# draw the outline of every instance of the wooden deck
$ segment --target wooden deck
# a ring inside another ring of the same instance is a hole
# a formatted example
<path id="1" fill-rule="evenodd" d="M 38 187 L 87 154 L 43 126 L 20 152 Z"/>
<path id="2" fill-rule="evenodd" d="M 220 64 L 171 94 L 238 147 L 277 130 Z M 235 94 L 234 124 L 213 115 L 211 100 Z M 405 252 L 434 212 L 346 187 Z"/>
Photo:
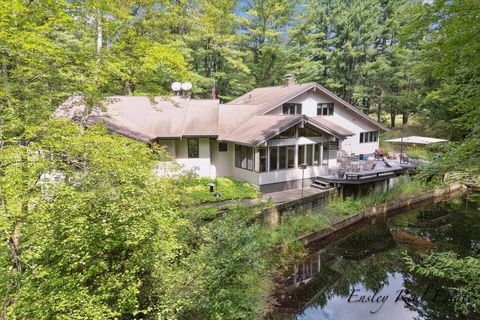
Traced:
<path id="1" fill-rule="evenodd" d="M 356 185 L 373 182 L 380 181 L 392 178 L 403 174 L 405 170 L 412 166 L 401 165 L 398 163 L 379 161 L 375 161 L 376 165 L 376 169 L 370 170 L 359 171 L 357 172 L 349 171 L 344 174 L 343 178 L 339 178 L 337 173 L 317 177 L 318 181 L 332 186 L 351 185 Z"/>

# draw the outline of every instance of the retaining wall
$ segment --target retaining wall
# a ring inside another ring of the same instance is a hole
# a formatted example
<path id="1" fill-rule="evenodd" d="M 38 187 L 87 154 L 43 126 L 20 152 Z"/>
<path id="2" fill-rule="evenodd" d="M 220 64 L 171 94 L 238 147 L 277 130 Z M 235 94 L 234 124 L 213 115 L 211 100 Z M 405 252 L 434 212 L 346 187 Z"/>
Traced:
<path id="1" fill-rule="evenodd" d="M 331 201 L 337 198 L 342 196 L 341 192 L 341 188 L 332 188 L 316 194 L 292 201 L 285 203 L 272 206 L 262 210 L 256 217 L 256 219 L 259 219 L 267 223 L 275 224 L 281 222 L 284 215 L 289 214 L 301 213 L 312 209 L 316 209 L 324 206 Z"/>
<path id="2" fill-rule="evenodd" d="M 407 210 L 415 209 L 428 203 L 432 203 L 440 201 L 450 197 L 453 194 L 461 193 L 467 189 L 463 184 L 454 184 L 449 187 L 432 191 L 427 191 L 414 196 L 370 208 L 362 211 L 352 216 L 346 218 L 336 223 L 331 226 L 301 237 L 297 239 L 307 246 L 313 242 L 318 242 L 324 240 L 333 240 L 346 234 L 352 229 L 357 227 L 363 223 L 374 223 L 376 219 L 388 217 Z"/>

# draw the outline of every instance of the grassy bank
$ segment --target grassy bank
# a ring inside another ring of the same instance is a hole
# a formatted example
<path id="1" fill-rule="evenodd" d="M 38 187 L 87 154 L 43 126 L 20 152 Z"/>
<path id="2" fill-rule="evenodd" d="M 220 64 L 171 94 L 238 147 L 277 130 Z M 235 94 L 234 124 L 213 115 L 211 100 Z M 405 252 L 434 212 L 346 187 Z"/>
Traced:
<path id="1" fill-rule="evenodd" d="M 329 204 L 325 210 L 336 217 L 342 217 L 351 215 L 370 207 L 375 206 L 414 195 L 419 192 L 431 189 L 435 187 L 434 185 L 424 183 L 418 180 L 412 179 L 406 176 L 402 176 L 397 184 L 389 190 L 385 192 L 374 192 L 362 197 L 355 198 L 353 197 L 348 197 L 344 199 L 338 199 Z"/>
<path id="2" fill-rule="evenodd" d="M 220 209 L 214 206 L 191 207 L 181 213 L 185 222 L 185 241 L 188 245 L 185 256 L 175 269 L 165 274 L 173 276 L 164 280 L 169 289 L 165 294 L 165 303 L 174 310 L 182 310 L 182 317 L 198 318 L 259 319 L 270 309 L 272 293 L 275 289 L 275 279 L 289 270 L 290 265 L 304 256 L 305 250 L 302 243 L 295 240 L 300 237 L 328 227 L 334 223 L 369 207 L 418 193 L 434 187 L 403 177 L 390 191 L 383 193 L 374 193 L 357 199 L 349 198 L 332 202 L 328 207 L 303 214 L 287 214 L 280 224 L 273 225 L 265 224 L 254 219 L 261 206 L 249 206 L 229 205 Z M 182 182 L 194 202 L 210 200 L 206 197 L 211 195 L 205 185 L 209 183 L 210 179 L 197 179 Z M 226 185 L 243 191 L 243 197 L 258 195 L 246 186 L 231 180 L 216 179 L 218 186 Z M 240 196 L 231 194 L 231 199 Z"/>

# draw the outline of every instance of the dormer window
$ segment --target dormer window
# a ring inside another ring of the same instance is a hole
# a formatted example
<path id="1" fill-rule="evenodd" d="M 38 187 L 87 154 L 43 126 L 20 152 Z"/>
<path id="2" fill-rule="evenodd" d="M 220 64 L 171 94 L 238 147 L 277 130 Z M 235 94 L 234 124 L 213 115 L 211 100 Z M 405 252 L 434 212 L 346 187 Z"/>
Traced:
<path id="1" fill-rule="evenodd" d="M 321 115 L 325 116 L 329 115 L 333 115 L 334 111 L 334 104 L 332 103 L 318 103 L 317 106 L 317 115 Z"/>
<path id="2" fill-rule="evenodd" d="M 283 105 L 283 113 L 284 115 L 293 114 L 301 114 L 302 112 L 302 105 L 297 103 L 286 103 L 284 104 Z"/>

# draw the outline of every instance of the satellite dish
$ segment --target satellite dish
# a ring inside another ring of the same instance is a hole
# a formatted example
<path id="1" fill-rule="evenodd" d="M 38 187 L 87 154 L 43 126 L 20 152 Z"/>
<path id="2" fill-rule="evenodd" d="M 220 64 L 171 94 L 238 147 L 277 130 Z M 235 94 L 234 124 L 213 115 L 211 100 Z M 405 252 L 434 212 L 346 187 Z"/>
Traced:
<path id="1" fill-rule="evenodd" d="M 190 82 L 186 82 L 181 84 L 181 88 L 186 91 L 190 90 L 192 88 L 192 84 Z"/>
<path id="2" fill-rule="evenodd" d="M 182 84 L 179 82 L 173 82 L 171 86 L 172 90 L 174 91 L 178 91 L 182 88 Z"/>

